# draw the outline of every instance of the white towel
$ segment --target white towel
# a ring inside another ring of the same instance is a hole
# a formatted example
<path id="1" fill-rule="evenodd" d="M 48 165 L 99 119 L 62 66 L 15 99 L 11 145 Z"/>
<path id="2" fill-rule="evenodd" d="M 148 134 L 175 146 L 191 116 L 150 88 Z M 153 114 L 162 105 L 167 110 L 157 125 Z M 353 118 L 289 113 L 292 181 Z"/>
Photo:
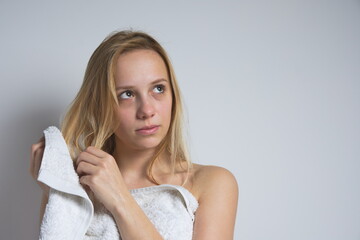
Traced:
<path id="1" fill-rule="evenodd" d="M 46 206 L 40 229 L 40 240 L 117 240 L 121 239 L 117 226 L 110 212 L 100 203 L 96 200 L 91 192 L 87 193 L 79 182 L 79 177 L 75 170 L 73 161 L 70 156 L 69 150 L 59 129 L 53 126 L 51 126 L 44 130 L 45 140 L 45 146 L 43 158 L 39 171 L 38 180 L 42 182 L 50 187 L 49 200 Z M 193 230 L 194 214 L 198 206 L 196 198 L 186 189 L 180 186 L 174 185 L 164 184 L 159 185 L 129 190 L 137 202 L 165 240 L 180 240 L 191 239 Z"/>
<path id="2" fill-rule="evenodd" d="M 44 130 L 45 140 L 45 146 L 44 153 L 38 176 L 38 181 L 42 182 L 50 187 L 48 203 L 46 206 L 40 229 L 39 240 L 68 240 L 72 239 L 76 240 L 83 239 L 88 228 L 92 220 L 94 212 L 94 207 L 92 202 L 79 181 L 79 177 L 76 172 L 67 146 L 60 130 L 57 127 L 51 126 Z"/>

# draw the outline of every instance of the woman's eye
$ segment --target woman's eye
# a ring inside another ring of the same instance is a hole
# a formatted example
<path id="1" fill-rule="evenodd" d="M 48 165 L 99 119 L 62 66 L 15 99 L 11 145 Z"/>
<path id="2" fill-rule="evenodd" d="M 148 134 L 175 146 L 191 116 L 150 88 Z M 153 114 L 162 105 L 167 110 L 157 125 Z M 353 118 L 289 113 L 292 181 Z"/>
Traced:
<path id="1" fill-rule="evenodd" d="M 158 92 L 159 90 L 159 93 L 163 93 L 165 88 L 165 86 L 163 85 L 159 85 L 155 86 L 155 88 Z"/>
<path id="2" fill-rule="evenodd" d="M 120 98 L 125 99 L 129 98 L 133 95 L 132 94 L 130 91 L 126 91 L 124 92 L 119 95 Z"/>
<path id="3" fill-rule="evenodd" d="M 124 99 L 128 99 L 132 97 L 133 95 L 134 94 L 130 91 L 129 90 L 125 91 L 118 95 L 119 98 Z M 161 84 L 160 85 L 156 85 L 154 88 L 156 92 L 156 93 L 160 93 L 160 94 L 164 93 L 165 89 L 165 86 Z"/>

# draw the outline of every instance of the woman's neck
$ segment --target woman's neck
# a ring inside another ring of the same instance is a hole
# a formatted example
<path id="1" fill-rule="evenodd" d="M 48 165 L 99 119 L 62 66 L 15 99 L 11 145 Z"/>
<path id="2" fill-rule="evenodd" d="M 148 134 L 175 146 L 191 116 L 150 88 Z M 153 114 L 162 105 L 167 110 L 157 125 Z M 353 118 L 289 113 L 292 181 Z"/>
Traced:
<path id="1" fill-rule="evenodd" d="M 137 181 L 135 182 L 143 181 L 145 182 L 149 180 L 147 173 L 147 170 L 152 159 L 155 154 L 156 149 L 136 150 L 138 149 L 123 149 L 115 148 L 113 155 L 118 165 L 120 171 L 126 183 Z M 159 175 L 166 174 L 170 170 L 169 161 L 169 155 L 163 152 L 153 166 L 153 175 Z"/>
<path id="2" fill-rule="evenodd" d="M 142 150 L 136 150 L 126 149 L 122 148 L 121 151 L 119 148 L 115 148 L 115 150 L 113 154 L 113 156 L 118 164 L 119 168 L 122 173 L 129 172 L 143 172 L 143 171 L 148 165 L 151 160 L 151 159 L 155 152 L 153 149 L 149 149 L 141 151 Z"/>

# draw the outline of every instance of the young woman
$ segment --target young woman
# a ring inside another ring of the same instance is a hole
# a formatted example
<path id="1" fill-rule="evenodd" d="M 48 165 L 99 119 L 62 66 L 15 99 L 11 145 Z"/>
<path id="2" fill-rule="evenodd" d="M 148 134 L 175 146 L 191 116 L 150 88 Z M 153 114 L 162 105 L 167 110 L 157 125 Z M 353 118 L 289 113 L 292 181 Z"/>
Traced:
<path id="1" fill-rule="evenodd" d="M 146 215 L 133 196 L 131 190 L 135 189 L 150 189 L 166 184 L 183 187 L 195 198 L 198 203 L 193 224 L 192 240 L 207 240 L 216 239 L 229 240 L 233 238 L 238 198 L 238 185 L 232 173 L 221 167 L 196 164 L 191 162 L 183 135 L 182 119 L 183 113 L 181 96 L 173 68 L 165 51 L 155 39 L 143 32 L 121 31 L 112 34 L 105 39 L 95 51 L 89 61 L 82 86 L 64 118 L 61 125 L 61 130 L 75 164 L 81 183 L 89 193 L 111 213 L 122 239 L 126 240 L 141 239 L 165 239 L 158 231 L 159 227 L 155 217 Z M 43 136 L 38 143 L 32 145 L 30 169 L 32 176 L 36 181 L 45 145 Z M 45 185 L 37 181 L 43 191 L 43 198 L 40 215 L 42 218 L 50 189 Z"/>

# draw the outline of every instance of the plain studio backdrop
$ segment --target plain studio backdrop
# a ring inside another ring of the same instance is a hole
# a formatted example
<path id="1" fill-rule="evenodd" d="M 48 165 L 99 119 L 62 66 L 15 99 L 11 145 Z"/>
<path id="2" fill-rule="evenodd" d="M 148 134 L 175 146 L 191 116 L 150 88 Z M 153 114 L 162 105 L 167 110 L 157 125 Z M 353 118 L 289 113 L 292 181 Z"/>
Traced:
<path id="1" fill-rule="evenodd" d="M 59 120 L 79 89 L 89 57 L 102 40 L 112 31 L 132 28 L 150 33 L 166 48 L 174 65 L 187 110 L 191 150 L 193 161 L 201 164 L 222 166 L 230 170 L 237 179 L 240 191 L 234 239 L 259 240 L 269 239 L 276 240 L 360 240 L 360 2 L 355 0 L 261 1 L 36 1 L 0 1 L 0 14 L 1 148 L 0 175 L 0 238 L 8 240 L 38 239 L 41 190 L 29 175 L 30 148 L 42 135 L 42 131 L 50 125 L 59 126 Z"/>

